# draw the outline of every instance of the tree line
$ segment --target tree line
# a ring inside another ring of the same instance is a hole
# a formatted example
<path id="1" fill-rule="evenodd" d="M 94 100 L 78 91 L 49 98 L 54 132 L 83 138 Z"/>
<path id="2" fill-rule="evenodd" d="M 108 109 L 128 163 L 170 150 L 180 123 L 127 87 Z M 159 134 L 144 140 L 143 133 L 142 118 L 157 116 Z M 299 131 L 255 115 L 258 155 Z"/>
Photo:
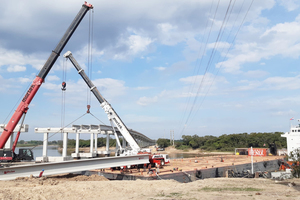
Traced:
<path id="1" fill-rule="evenodd" d="M 218 150 L 219 151 L 232 151 L 236 148 L 246 148 L 250 147 L 259 148 L 276 148 L 278 149 L 287 147 L 286 138 L 280 136 L 284 132 L 272 132 L 266 133 L 257 132 L 259 133 L 254 132 L 249 134 L 247 133 L 231 134 L 227 135 L 225 134 L 217 137 L 215 136 L 204 136 L 192 135 L 194 136 L 187 135 L 183 135 L 181 140 L 175 141 L 175 147 L 179 149 L 186 149 L 190 148 L 195 149 L 200 149 L 210 151 Z M 162 147 L 167 147 L 171 145 L 169 139 L 163 139 L 161 138 L 157 140 L 157 144 Z"/>
<path id="2" fill-rule="evenodd" d="M 106 138 L 102 137 L 101 137 L 97 139 L 97 147 L 102 147 L 106 146 Z M 90 140 L 81 140 L 83 139 L 79 140 L 79 147 L 90 147 Z M 75 148 L 76 144 L 76 140 L 74 139 L 68 139 L 67 147 L 70 148 Z M 114 139 L 110 138 L 109 143 L 109 147 L 115 147 L 117 142 L 116 143 L 116 139 Z M 58 144 L 61 148 L 63 145 L 63 141 L 59 140 L 58 143 Z M 120 138 L 120 142 L 122 145 L 122 138 Z"/>
<path id="3" fill-rule="evenodd" d="M 43 145 L 43 141 L 39 140 L 33 140 L 27 141 L 23 140 L 19 140 L 17 144 L 17 147 L 25 147 L 34 146 Z M 58 145 L 58 141 L 48 141 L 48 145 Z"/>
<path id="4" fill-rule="evenodd" d="M 43 145 L 43 141 L 39 140 L 32 140 L 28 141 L 20 140 L 17 145 L 19 147 L 23 147 L 34 146 Z M 90 147 L 90 140 L 84 140 L 80 139 L 79 142 L 79 147 Z M 106 146 L 106 138 L 101 138 L 101 137 L 97 139 L 97 146 L 100 147 Z M 64 146 L 63 145 L 63 141 L 61 140 L 55 141 L 48 141 L 48 145 L 57 145 L 60 147 Z M 67 144 L 68 148 L 75 148 L 76 142 L 76 140 L 74 139 L 68 139 L 68 143 Z M 116 139 L 114 139 L 110 138 L 109 142 L 109 146 L 111 147 L 116 146 Z M 120 138 L 120 142 L 122 145 L 122 138 Z M 94 143 L 93 144 L 94 146 Z"/>

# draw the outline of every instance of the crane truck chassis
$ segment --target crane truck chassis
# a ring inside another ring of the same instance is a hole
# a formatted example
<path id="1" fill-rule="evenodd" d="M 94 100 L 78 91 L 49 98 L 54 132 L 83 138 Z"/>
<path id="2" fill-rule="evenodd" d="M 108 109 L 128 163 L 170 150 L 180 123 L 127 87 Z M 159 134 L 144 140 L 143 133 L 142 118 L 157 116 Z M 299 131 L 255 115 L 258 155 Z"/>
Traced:
<path id="1" fill-rule="evenodd" d="M 0 162 L 16 161 L 33 159 L 33 152 L 29 149 L 20 149 L 19 154 L 15 154 L 15 148 L 19 138 L 20 134 L 20 129 L 17 134 L 12 149 L 3 149 L 7 141 L 12 134 L 16 126 L 19 122 L 23 116 L 22 125 L 24 120 L 29 107 L 28 107 L 38 90 L 44 81 L 47 75 L 56 61 L 65 46 L 73 34 L 88 10 L 93 9 L 92 5 L 85 2 L 65 33 L 54 50 L 53 50 L 48 59 L 31 85 L 16 110 L 7 124 L 4 129 L 0 137 Z"/>

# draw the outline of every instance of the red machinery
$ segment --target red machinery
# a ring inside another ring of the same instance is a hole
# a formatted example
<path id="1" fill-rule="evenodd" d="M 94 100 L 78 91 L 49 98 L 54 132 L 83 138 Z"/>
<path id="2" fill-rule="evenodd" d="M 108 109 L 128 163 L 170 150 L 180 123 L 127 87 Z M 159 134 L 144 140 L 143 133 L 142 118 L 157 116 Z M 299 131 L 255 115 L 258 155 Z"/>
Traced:
<path id="1" fill-rule="evenodd" d="M 94 7 L 86 2 L 85 2 L 80 10 L 69 27 L 56 47 L 52 52 L 41 70 L 38 75 L 34 80 L 15 112 L 7 124 L 5 128 L 0 137 L 0 161 L 23 160 L 30 160 L 33 158 L 31 150 L 29 150 L 28 155 L 24 157 L 20 157 L 14 153 L 15 147 L 17 143 L 20 134 L 20 130 L 15 139 L 14 144 L 12 149 L 3 149 L 5 144 L 13 132 L 16 126 L 19 122 L 23 115 L 23 120 L 29 108 L 28 107 L 41 85 L 62 51 L 65 46 L 80 23 L 83 18 L 89 9 L 91 9 Z"/>

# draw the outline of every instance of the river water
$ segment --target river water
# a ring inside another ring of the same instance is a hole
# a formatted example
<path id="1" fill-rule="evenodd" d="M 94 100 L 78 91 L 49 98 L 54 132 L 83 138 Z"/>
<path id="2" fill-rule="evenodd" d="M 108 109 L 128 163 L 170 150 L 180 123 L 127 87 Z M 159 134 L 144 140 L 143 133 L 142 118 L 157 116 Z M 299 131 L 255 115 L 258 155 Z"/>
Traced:
<path id="1" fill-rule="evenodd" d="M 19 148 L 29 149 L 33 149 L 32 150 L 34 157 L 34 161 L 36 157 L 42 157 L 43 153 L 43 146 L 37 146 L 35 147 L 16 147 L 16 148 L 15 152 L 19 153 Z M 48 146 L 48 156 L 59 156 L 63 155 L 57 150 L 58 146 Z"/>

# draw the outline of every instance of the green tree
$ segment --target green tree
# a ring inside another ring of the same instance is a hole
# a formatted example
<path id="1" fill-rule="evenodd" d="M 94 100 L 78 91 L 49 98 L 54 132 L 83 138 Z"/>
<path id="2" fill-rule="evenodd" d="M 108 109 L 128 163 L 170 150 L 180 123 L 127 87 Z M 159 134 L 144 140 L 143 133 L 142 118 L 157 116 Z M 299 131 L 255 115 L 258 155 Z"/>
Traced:
<path id="1" fill-rule="evenodd" d="M 161 147 L 165 148 L 166 147 L 170 146 L 170 140 L 169 139 L 165 139 L 159 138 L 156 143 L 157 143 L 158 146 Z"/>

